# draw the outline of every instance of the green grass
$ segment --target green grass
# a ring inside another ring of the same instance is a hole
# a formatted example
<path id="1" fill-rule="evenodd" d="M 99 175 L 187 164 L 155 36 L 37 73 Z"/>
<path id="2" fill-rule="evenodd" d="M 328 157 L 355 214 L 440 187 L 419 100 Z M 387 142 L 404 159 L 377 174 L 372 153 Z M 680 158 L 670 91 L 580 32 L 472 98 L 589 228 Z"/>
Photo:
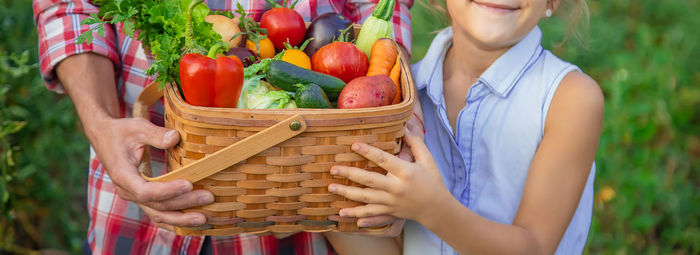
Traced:
<path id="1" fill-rule="evenodd" d="M 698 2 L 683 0 L 611 0 L 607 1 L 589 1 L 591 11 L 590 30 L 586 49 L 581 44 L 571 43 L 559 48 L 553 46 L 562 38 L 565 26 L 560 18 L 553 18 L 542 22 L 545 46 L 563 59 L 578 65 L 601 84 L 606 98 L 605 120 L 597 157 L 596 198 L 593 221 L 586 252 L 590 254 L 700 254 L 700 194 L 700 63 Z M 31 15 L 31 0 L 4 1 L 0 8 L 0 139 L 0 253 L 27 253 L 34 250 L 57 249 L 79 254 L 86 231 L 88 218 L 85 206 L 88 144 L 82 133 L 70 99 L 45 90 L 36 67 L 36 34 L 27 35 L 27 31 L 35 31 Z M 436 30 L 446 23 L 444 18 L 423 8 L 419 0 L 412 10 L 414 35 L 413 62 L 422 58 Z M 23 126 L 17 133 L 9 134 L 11 127 Z M 26 50 L 26 59 L 20 58 Z"/>

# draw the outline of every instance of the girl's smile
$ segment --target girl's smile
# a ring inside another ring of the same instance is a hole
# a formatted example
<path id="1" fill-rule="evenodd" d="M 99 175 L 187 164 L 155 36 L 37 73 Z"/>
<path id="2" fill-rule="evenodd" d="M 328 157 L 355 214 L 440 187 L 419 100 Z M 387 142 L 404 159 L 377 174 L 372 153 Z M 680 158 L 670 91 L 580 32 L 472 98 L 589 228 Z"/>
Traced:
<path id="1" fill-rule="evenodd" d="M 484 50 L 502 50 L 511 46 L 524 37 L 538 22 L 543 17 L 547 8 L 554 9 L 559 0 L 446 0 L 447 8 L 451 18 L 456 40 L 461 40 L 468 39 L 468 43 Z"/>
<path id="2" fill-rule="evenodd" d="M 494 3 L 481 0 L 482 1 L 476 1 L 472 0 L 471 2 L 475 4 L 475 5 L 497 14 L 509 14 L 513 12 L 517 11 L 521 8 L 518 6 L 514 6 L 507 4 Z"/>

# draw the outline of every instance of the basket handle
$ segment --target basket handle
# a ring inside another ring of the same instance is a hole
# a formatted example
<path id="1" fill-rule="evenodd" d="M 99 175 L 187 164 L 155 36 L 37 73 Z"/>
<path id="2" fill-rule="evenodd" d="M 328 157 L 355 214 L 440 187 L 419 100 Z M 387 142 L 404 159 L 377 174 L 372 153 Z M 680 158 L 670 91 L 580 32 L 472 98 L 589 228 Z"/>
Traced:
<path id="1" fill-rule="evenodd" d="M 244 139 L 219 150 L 216 152 L 179 169 L 157 177 L 150 177 L 151 173 L 150 161 L 148 150 L 145 150 L 138 168 L 143 178 L 149 181 L 166 182 L 178 179 L 188 180 L 193 183 L 198 181 L 227 168 L 261 152 L 271 147 L 289 139 L 305 131 L 307 127 L 304 119 L 301 115 L 297 114 Z M 158 91 L 157 85 L 151 84 L 142 91 L 134 105 L 134 116 L 149 118 L 148 108 L 160 98 L 164 94 Z"/>
<path id="2" fill-rule="evenodd" d="M 133 109 L 132 113 L 133 117 L 141 117 L 150 120 L 149 110 L 152 105 L 159 100 L 164 96 L 162 89 L 159 89 L 158 83 L 153 82 L 144 88 L 137 98 L 133 105 Z M 149 149 L 145 148 L 142 155 L 141 160 L 139 164 L 138 169 L 142 176 L 152 176 L 152 169 L 150 163 L 150 156 Z"/>

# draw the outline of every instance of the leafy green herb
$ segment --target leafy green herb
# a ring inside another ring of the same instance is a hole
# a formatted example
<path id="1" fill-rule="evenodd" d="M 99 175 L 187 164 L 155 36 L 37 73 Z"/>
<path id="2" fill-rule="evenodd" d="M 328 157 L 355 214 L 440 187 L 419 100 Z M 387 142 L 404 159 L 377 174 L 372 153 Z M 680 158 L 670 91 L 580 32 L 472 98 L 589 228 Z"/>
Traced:
<path id="1" fill-rule="evenodd" d="M 239 26 L 241 30 L 246 34 L 248 40 L 254 42 L 256 46 L 258 58 L 261 52 L 260 45 L 260 41 L 268 37 L 267 35 L 268 33 L 267 29 L 261 28 L 259 23 L 254 21 L 252 15 L 246 13 L 244 9 L 240 3 L 238 3 L 236 13 L 240 14 L 240 21 Z"/>
<path id="2" fill-rule="evenodd" d="M 266 75 L 267 69 L 268 71 L 269 66 L 273 61 L 280 60 L 284 54 L 284 50 L 276 55 L 272 58 L 262 59 L 258 62 L 251 65 L 245 68 L 244 69 L 244 77 L 247 78 L 256 75 L 260 74 L 261 75 Z"/>
<path id="3" fill-rule="evenodd" d="M 213 13 L 217 15 L 221 15 L 229 18 L 232 19 L 236 18 L 236 17 L 231 10 L 217 10 Z"/>
<path id="4" fill-rule="evenodd" d="M 99 13 L 92 15 L 83 21 L 82 25 L 91 25 L 91 29 L 80 36 L 76 42 L 81 43 L 86 42 L 91 43 L 94 30 L 99 36 L 104 36 L 105 30 L 104 25 L 111 24 L 124 23 L 124 34 L 142 42 L 146 50 L 153 55 L 154 61 L 150 68 L 145 71 L 148 76 L 157 76 L 155 81 L 161 84 L 172 82 L 179 83 L 179 62 L 182 56 L 185 45 L 187 9 L 192 2 L 203 1 L 201 0 L 115 0 L 96 0 L 95 3 L 99 5 Z M 210 23 L 205 22 L 205 18 L 210 12 L 209 8 L 203 3 L 194 8 L 192 16 L 196 43 L 207 49 L 223 40 L 213 29 Z"/>

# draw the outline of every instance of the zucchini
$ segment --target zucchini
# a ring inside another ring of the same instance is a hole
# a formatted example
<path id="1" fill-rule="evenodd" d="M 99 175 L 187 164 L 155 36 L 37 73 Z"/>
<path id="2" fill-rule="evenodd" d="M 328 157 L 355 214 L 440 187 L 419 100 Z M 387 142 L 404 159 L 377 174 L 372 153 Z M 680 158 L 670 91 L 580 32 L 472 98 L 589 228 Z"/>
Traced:
<path id="1" fill-rule="evenodd" d="M 293 92 L 297 90 L 296 84 L 318 84 L 330 100 L 336 100 L 346 83 L 335 77 L 321 73 L 299 67 L 284 61 L 278 60 L 272 62 L 267 70 L 266 79 L 268 83 L 280 89 Z"/>
<path id="2" fill-rule="evenodd" d="M 357 47 L 365 52 L 370 57 L 372 47 L 375 41 L 381 38 L 393 38 L 394 28 L 393 23 L 391 20 L 395 5 L 395 0 L 380 0 L 375 7 L 373 14 L 364 21 L 355 43 Z"/>
<path id="3" fill-rule="evenodd" d="M 327 96 L 324 92 L 318 85 L 312 83 L 307 85 L 299 84 L 296 85 L 298 88 L 295 94 L 294 100 L 298 108 L 330 108 L 331 104 Z"/>

